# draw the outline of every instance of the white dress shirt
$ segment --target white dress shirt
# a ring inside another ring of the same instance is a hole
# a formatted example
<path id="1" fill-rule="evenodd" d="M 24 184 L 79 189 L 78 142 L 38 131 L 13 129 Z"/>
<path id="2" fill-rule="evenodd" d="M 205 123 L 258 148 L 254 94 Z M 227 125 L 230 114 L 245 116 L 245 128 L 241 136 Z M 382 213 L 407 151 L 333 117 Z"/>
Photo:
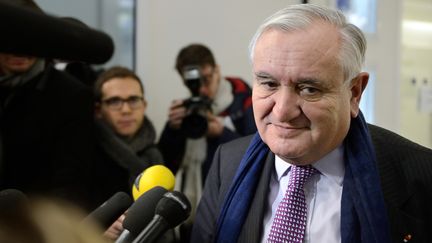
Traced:
<path id="1" fill-rule="evenodd" d="M 343 181 L 345 170 L 343 158 L 343 146 L 340 146 L 318 161 L 311 165 L 321 173 L 313 175 L 306 183 L 304 187 L 307 209 L 307 222 L 304 243 L 319 243 L 323 242 L 334 243 L 341 243 L 340 223 L 341 219 L 341 201 Z M 279 204 L 284 196 L 288 185 L 291 164 L 276 156 L 275 163 L 275 169 L 272 174 L 270 181 L 269 190 L 270 190 L 266 209 L 264 215 L 264 233 L 261 242 L 266 242 Z"/>

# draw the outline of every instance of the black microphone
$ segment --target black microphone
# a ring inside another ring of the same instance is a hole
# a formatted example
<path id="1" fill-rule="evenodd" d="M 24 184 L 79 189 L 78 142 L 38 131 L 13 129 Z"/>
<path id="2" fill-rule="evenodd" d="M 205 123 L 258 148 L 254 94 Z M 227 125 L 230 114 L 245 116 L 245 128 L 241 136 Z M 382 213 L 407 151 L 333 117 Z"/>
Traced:
<path id="1" fill-rule="evenodd" d="M 2 33 L 2 38 L 0 38 L 0 52 L 21 55 L 35 56 L 47 58 L 55 58 L 70 61 L 81 61 L 89 63 L 100 64 L 107 62 L 111 57 L 114 51 L 114 46 L 113 41 L 110 36 L 100 31 L 92 29 L 85 25 L 81 25 L 68 20 L 48 15 L 10 4 L 0 0 L 0 33 Z"/>
<path id="2" fill-rule="evenodd" d="M 8 206 L 12 206 L 16 204 L 16 203 L 27 202 L 28 199 L 26 195 L 22 192 L 16 189 L 3 189 L 5 190 L 0 191 L 0 208 L 4 208 Z"/>
<path id="3" fill-rule="evenodd" d="M 5 189 L 1 191 L 0 192 L 0 206 L 1 212 L 6 211 L 12 208 L 16 208 L 17 206 L 26 204 L 28 203 L 28 199 L 26 195 L 22 192 L 16 189 Z"/>
<path id="4" fill-rule="evenodd" d="M 191 210 L 191 205 L 189 201 L 183 193 L 176 191 L 171 192 L 167 192 L 162 198 L 156 206 L 155 215 L 152 220 L 136 238 L 132 243 L 144 243 L 142 242 L 150 243 L 155 241 L 165 232 L 170 228 L 174 228 L 189 217 Z"/>
<path id="5" fill-rule="evenodd" d="M 100 225 L 104 229 L 106 229 L 114 223 L 129 207 L 132 203 L 132 200 L 130 196 L 124 192 L 117 192 L 100 206 L 90 213 L 83 221 L 84 223 L 90 221 L 95 222 Z"/>
<path id="6" fill-rule="evenodd" d="M 129 209 L 123 222 L 123 227 L 124 229 L 116 241 L 116 243 L 128 243 L 132 242 L 145 226 L 151 221 L 154 216 L 155 209 L 158 203 L 163 196 L 167 191 L 166 189 L 160 186 L 156 186 L 142 194 L 136 201 Z"/>
<path id="7" fill-rule="evenodd" d="M 0 191 L 0 224 L 5 223 L 12 224 L 11 220 L 15 220 L 17 218 L 25 217 L 30 211 L 30 206 L 29 201 L 26 195 L 22 192 L 18 190 L 14 189 L 7 189 Z"/>

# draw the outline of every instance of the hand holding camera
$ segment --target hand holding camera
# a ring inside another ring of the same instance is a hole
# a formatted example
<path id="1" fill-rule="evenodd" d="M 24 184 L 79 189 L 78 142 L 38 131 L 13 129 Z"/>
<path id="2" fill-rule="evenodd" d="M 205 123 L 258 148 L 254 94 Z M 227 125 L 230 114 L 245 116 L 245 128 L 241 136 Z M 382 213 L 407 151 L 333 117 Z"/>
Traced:
<path id="1" fill-rule="evenodd" d="M 207 137 L 218 137 L 222 134 L 224 127 L 223 121 L 222 119 L 224 118 L 215 115 L 209 112 L 207 115 L 208 126 L 207 133 Z"/>
<path id="2" fill-rule="evenodd" d="M 186 115 L 186 108 L 183 103 L 183 100 L 173 100 L 169 109 L 168 120 L 169 118 L 169 125 L 171 129 L 177 130 L 181 128 L 181 125 L 183 120 Z"/>
<path id="3" fill-rule="evenodd" d="M 183 100 L 173 100 L 172 104 L 171 104 L 168 117 L 169 117 L 169 125 L 171 129 L 177 130 L 181 128 L 182 126 L 183 119 L 187 116 L 188 112 Z M 222 132 L 224 127 L 223 123 L 220 117 L 217 116 L 208 111 L 205 116 L 207 120 L 207 128 L 206 137 L 215 137 L 219 136 Z"/>

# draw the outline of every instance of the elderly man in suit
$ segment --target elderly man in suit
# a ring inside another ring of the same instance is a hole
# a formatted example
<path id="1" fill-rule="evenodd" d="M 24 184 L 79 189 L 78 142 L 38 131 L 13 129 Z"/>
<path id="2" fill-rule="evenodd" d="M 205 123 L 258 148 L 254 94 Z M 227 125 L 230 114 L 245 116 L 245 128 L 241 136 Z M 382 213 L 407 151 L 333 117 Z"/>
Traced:
<path id="1" fill-rule="evenodd" d="M 215 156 L 198 210 L 192 236 L 192 242 L 338 242 L 346 243 L 359 242 L 425 242 L 431 239 L 426 235 L 432 226 L 432 151 L 382 128 L 366 124 L 359 108 L 360 99 L 369 79 L 368 73 L 361 71 L 366 47 L 365 37 L 359 28 L 348 23 L 341 12 L 314 5 L 304 4 L 291 6 L 277 12 L 264 21 L 251 41 L 250 50 L 254 80 L 253 89 L 253 110 L 258 133 L 220 146 Z"/>

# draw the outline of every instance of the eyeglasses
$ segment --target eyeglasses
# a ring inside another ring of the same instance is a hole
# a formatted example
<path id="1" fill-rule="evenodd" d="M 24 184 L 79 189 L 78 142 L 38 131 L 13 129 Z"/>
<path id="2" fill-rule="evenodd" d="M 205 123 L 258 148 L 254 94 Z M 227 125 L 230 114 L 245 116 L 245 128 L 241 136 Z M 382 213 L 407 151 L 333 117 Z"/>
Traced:
<path id="1" fill-rule="evenodd" d="M 143 105 L 143 97 L 137 96 L 131 96 L 125 99 L 118 97 L 114 97 L 103 100 L 101 101 L 111 110 L 121 110 L 125 102 L 128 104 L 129 108 L 133 110 L 141 108 Z"/>

